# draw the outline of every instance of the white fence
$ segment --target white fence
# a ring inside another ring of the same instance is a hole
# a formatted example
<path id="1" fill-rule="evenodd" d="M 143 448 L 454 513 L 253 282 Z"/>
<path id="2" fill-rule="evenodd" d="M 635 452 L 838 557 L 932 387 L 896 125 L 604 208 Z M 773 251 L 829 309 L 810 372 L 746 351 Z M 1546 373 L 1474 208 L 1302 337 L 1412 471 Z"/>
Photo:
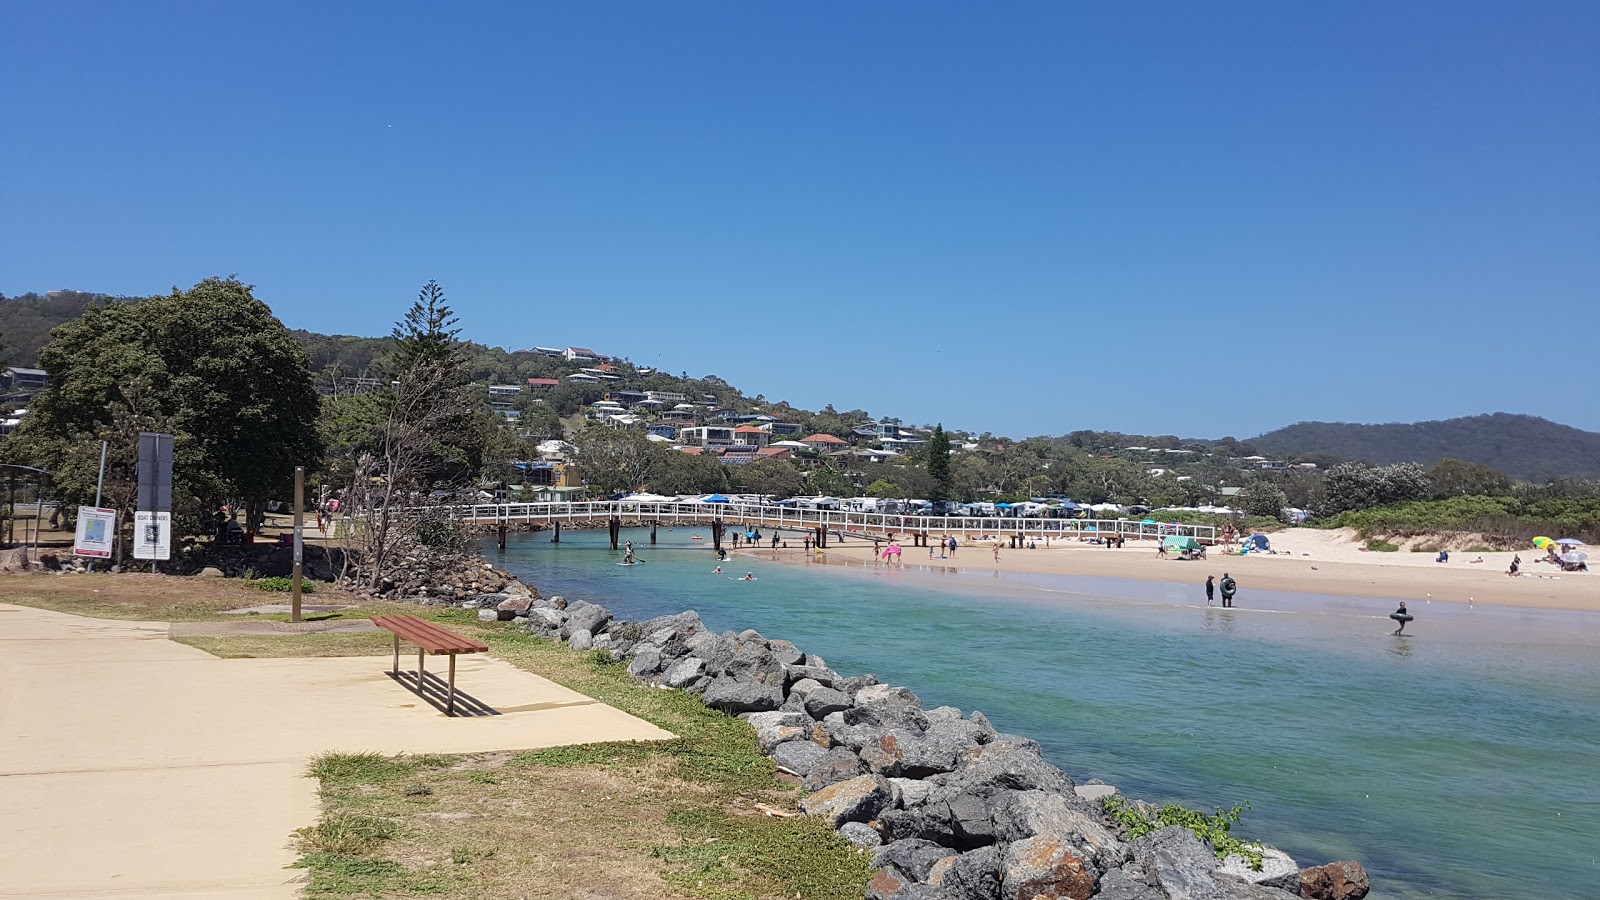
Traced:
<path id="1" fill-rule="evenodd" d="M 789 508 L 773 505 L 725 503 L 604 501 L 486 504 L 448 508 L 453 518 L 481 523 L 548 523 L 618 519 L 634 523 L 695 524 L 720 520 L 728 524 L 757 525 L 765 529 L 813 530 L 821 526 L 830 532 L 877 536 L 901 535 L 924 531 L 935 534 L 1017 535 L 1068 540 L 1089 539 L 1110 535 L 1155 540 L 1168 535 L 1190 536 L 1204 544 L 1216 543 L 1216 529 L 1210 526 L 1128 520 L 1051 518 L 923 516 Z"/>

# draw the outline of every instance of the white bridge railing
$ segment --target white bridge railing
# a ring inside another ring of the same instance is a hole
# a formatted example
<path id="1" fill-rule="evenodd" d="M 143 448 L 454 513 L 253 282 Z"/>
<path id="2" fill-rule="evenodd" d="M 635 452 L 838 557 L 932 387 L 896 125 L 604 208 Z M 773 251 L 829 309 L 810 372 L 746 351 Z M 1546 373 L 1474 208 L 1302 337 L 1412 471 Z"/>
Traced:
<path id="1" fill-rule="evenodd" d="M 1189 536 L 1208 544 L 1216 542 L 1216 529 L 1211 526 L 1118 519 L 925 516 L 792 508 L 770 505 L 723 503 L 602 501 L 485 504 L 447 507 L 452 518 L 479 523 L 548 523 L 618 519 L 639 523 L 702 524 L 720 520 L 729 524 L 758 525 L 766 529 L 814 530 L 820 526 L 831 532 L 871 535 L 900 535 L 924 531 L 934 534 L 1018 535 L 1073 540 L 1113 535 L 1134 539 L 1157 539 L 1169 535 Z"/>

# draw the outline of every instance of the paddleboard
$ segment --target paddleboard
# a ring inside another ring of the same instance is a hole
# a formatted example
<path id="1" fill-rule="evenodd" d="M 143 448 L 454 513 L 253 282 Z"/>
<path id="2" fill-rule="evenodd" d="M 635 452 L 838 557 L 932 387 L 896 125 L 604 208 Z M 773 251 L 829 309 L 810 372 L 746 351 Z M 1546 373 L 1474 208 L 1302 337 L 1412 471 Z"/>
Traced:
<path id="1" fill-rule="evenodd" d="M 615 565 L 624 566 L 629 566 L 642 564 L 647 561 L 637 560 L 631 563 L 627 562 L 619 562 Z"/>

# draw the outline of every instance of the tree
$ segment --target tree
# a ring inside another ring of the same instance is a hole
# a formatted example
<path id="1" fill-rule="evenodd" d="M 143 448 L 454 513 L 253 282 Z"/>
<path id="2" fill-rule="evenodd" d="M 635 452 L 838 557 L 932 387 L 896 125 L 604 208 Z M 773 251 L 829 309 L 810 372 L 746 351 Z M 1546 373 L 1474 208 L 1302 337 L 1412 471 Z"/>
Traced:
<path id="1" fill-rule="evenodd" d="M 91 306 L 81 318 L 58 326 L 40 356 L 41 367 L 51 372 L 51 386 L 36 395 L 14 441 L 8 441 L 7 456 L 26 456 L 32 464 L 56 470 L 89 442 L 97 456 L 99 434 L 115 430 L 117 403 L 129 408 L 128 416 L 163 422 L 174 435 L 174 498 L 180 523 L 196 527 L 203 511 L 231 501 L 259 514 L 268 498 L 286 496 L 296 465 L 316 465 L 322 450 L 316 422 L 320 404 L 311 379 L 306 354 L 271 310 L 235 277 L 213 277 L 189 289 L 132 303 L 107 303 Z M 79 474 L 56 480 L 57 496 L 71 504 L 93 500 L 94 479 Z"/>
<path id="2" fill-rule="evenodd" d="M 937 501 L 951 499 L 952 481 L 950 470 L 950 442 L 948 436 L 944 431 L 941 424 L 937 424 L 926 446 L 926 467 L 928 475 L 934 480 L 935 488 L 929 492 L 928 499 Z"/>
<path id="3" fill-rule="evenodd" d="M 662 470 L 667 452 L 638 431 L 591 424 L 573 437 L 574 456 L 586 484 L 602 497 L 626 491 L 637 491 L 646 485 L 654 475 Z"/>
<path id="4" fill-rule="evenodd" d="M 1321 512 L 1330 515 L 1345 511 L 1427 499 L 1431 493 L 1429 481 L 1423 469 L 1415 463 L 1402 463 L 1378 467 L 1371 467 L 1358 463 L 1343 463 L 1330 470 L 1327 477 L 1325 507 Z"/>
<path id="5" fill-rule="evenodd" d="M 1457 496 L 1483 496 L 1502 495 L 1509 491 L 1511 484 L 1510 478 L 1504 474 L 1487 466 L 1447 456 L 1434 465 L 1429 474 L 1436 496 L 1442 498 Z"/>
<path id="6" fill-rule="evenodd" d="M 675 495 L 720 493 L 729 489 L 727 467 L 714 457 L 669 450 L 663 452 L 662 466 L 649 480 L 649 488 L 657 493 Z"/>
<path id="7" fill-rule="evenodd" d="M 1285 492 L 1276 484 L 1265 478 L 1256 478 L 1242 487 L 1236 498 L 1237 505 L 1247 514 L 1281 520 L 1288 501 Z"/>
<path id="8" fill-rule="evenodd" d="M 866 491 L 867 496 L 879 498 L 889 498 L 897 496 L 901 490 L 894 484 L 880 479 L 873 482 L 867 486 Z"/>
<path id="9" fill-rule="evenodd" d="M 804 493 L 805 484 L 801 474 L 792 463 L 781 459 L 760 459 L 737 468 L 736 473 L 740 488 L 745 491 L 782 499 Z"/>
<path id="10" fill-rule="evenodd" d="M 853 495 L 856 487 L 841 473 L 830 466 L 825 465 L 808 473 L 808 487 L 816 496 L 832 496 L 837 497 Z"/>
<path id="11" fill-rule="evenodd" d="M 459 328 L 454 327 L 458 321 L 437 282 L 431 279 L 421 290 L 418 298 L 401 321 L 396 323 L 391 335 L 395 345 L 394 353 L 389 365 L 391 372 L 401 372 L 422 365 L 437 366 L 448 374 L 464 373 L 465 357 L 462 343 L 458 340 Z"/>

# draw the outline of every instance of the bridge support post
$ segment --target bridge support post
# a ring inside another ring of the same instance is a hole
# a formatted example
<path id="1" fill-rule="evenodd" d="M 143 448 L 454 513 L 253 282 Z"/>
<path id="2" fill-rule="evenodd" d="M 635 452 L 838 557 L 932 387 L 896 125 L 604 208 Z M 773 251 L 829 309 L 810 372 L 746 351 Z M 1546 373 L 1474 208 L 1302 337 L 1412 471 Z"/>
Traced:
<path id="1" fill-rule="evenodd" d="M 611 549 L 615 551 L 619 548 L 619 542 L 621 522 L 620 518 L 613 516 L 608 520 L 608 530 L 610 541 Z"/>
<path id="2" fill-rule="evenodd" d="M 551 543 L 559 543 L 561 535 L 561 523 L 558 521 L 553 523 L 553 535 L 551 539 Z"/>
<path id="3" fill-rule="evenodd" d="M 659 521 L 652 521 L 649 542 L 651 546 L 656 545 L 657 541 L 657 530 L 659 525 Z"/>
<path id="4" fill-rule="evenodd" d="M 498 549 L 503 553 L 506 549 L 508 527 L 506 523 L 502 521 L 497 526 Z"/>
<path id="5" fill-rule="evenodd" d="M 814 546 L 820 549 L 826 549 L 827 543 L 827 531 L 825 525 L 819 525 L 816 530 L 816 538 Z"/>
<path id="6" fill-rule="evenodd" d="M 711 527 L 713 539 L 713 549 L 720 551 L 722 548 L 722 544 L 724 525 L 721 519 L 718 518 L 713 520 Z"/>

